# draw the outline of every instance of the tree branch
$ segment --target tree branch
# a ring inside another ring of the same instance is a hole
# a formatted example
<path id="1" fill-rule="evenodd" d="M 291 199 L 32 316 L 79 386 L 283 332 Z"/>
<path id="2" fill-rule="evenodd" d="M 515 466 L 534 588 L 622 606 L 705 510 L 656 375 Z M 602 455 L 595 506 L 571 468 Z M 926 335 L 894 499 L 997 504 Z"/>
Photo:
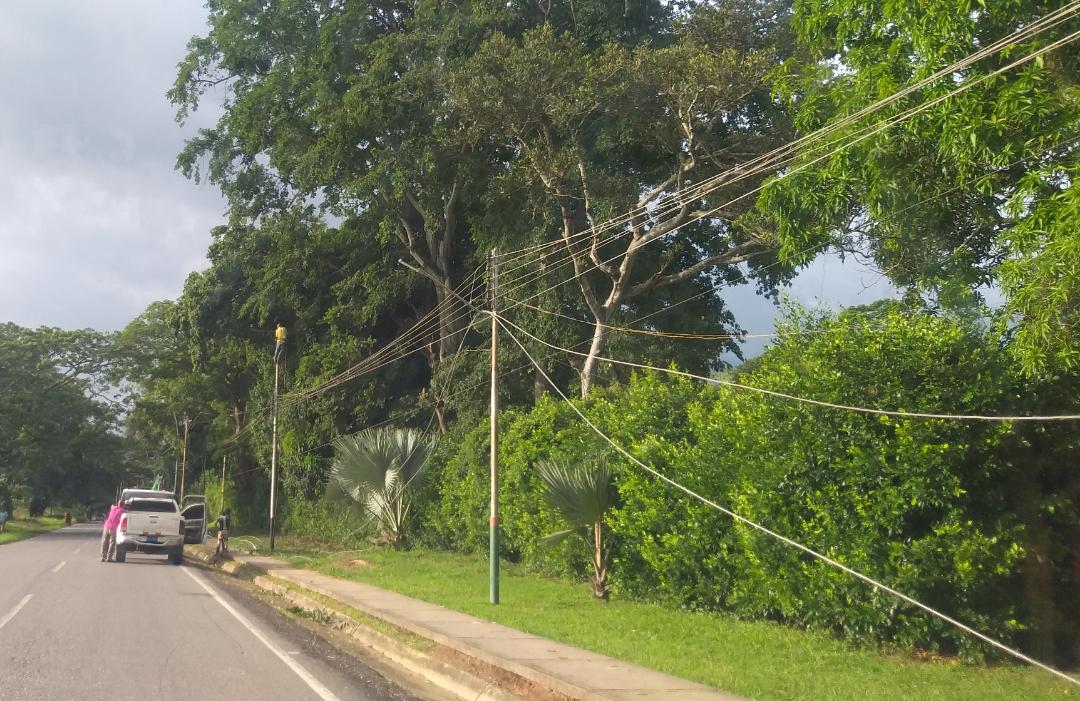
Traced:
<path id="1" fill-rule="evenodd" d="M 655 289 L 687 280 L 710 268 L 722 265 L 735 265 L 770 250 L 757 240 L 752 240 L 722 253 L 704 259 L 678 272 L 663 276 L 663 270 L 659 271 L 648 279 L 626 290 L 622 297 L 623 301 L 643 295 Z"/>
<path id="2" fill-rule="evenodd" d="M 578 162 L 578 168 L 584 200 L 585 214 L 591 232 L 591 243 L 589 256 L 595 267 L 601 271 L 614 281 L 618 279 L 618 273 L 614 266 L 600 260 L 598 251 L 599 241 L 599 234 L 592 210 L 590 197 L 585 168 L 583 161 L 579 157 Z"/>

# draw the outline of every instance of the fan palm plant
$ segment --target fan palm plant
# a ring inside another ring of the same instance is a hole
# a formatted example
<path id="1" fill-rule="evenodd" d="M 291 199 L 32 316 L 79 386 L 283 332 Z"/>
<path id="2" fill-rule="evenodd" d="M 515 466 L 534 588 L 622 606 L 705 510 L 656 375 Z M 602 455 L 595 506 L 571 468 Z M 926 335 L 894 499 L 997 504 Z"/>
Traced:
<path id="1" fill-rule="evenodd" d="M 433 435 L 412 429 L 384 428 L 365 430 L 353 435 L 341 437 L 334 442 L 335 454 L 330 470 L 330 493 L 342 495 L 357 503 L 368 516 L 378 524 L 382 540 L 396 548 L 407 546 L 406 524 L 411 504 L 408 489 L 418 487 L 423 479 L 425 466 L 435 447 L 437 439 Z"/>
<path id="2" fill-rule="evenodd" d="M 554 461 L 539 461 L 536 465 L 537 473 L 545 487 L 545 499 L 559 513 L 571 528 L 547 535 L 542 539 L 544 543 L 550 545 L 576 534 L 582 535 L 592 550 L 593 580 L 593 593 L 595 597 L 606 600 L 609 596 L 608 571 L 611 547 L 609 530 L 604 521 L 604 517 L 615 501 L 615 492 L 611 472 L 605 460 L 601 458 L 569 468 Z"/>

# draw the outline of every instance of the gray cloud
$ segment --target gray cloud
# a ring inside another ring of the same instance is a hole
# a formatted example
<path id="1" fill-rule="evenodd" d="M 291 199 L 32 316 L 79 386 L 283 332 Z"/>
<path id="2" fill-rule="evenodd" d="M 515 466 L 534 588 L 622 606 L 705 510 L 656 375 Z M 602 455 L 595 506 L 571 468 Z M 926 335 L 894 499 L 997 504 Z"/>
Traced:
<path id="1" fill-rule="evenodd" d="M 82 3 L 40 0 L 34 3 L 4 3 L 0 8 L 0 184 L 0 318 L 29 326 L 120 328 L 155 299 L 176 297 L 188 272 L 204 267 L 210 228 L 221 221 L 224 205 L 215 189 L 190 183 L 172 169 L 177 152 L 198 123 L 179 129 L 165 96 L 190 36 L 205 32 L 205 10 L 196 3 L 124 1 Z"/>
<path id="2" fill-rule="evenodd" d="M 40 0 L 0 3 L 0 217 L 0 318 L 28 326 L 120 328 L 156 299 L 176 298 L 188 273 L 204 267 L 210 229 L 222 221 L 224 205 L 215 189 L 187 181 L 172 168 L 185 136 L 216 118 L 212 108 L 195 116 L 183 130 L 175 124 L 173 107 L 164 99 L 190 36 L 205 33 L 205 9 L 195 2 L 131 0 Z M 875 275 L 829 257 L 810 266 L 794 283 L 790 292 L 801 303 L 835 306 L 865 303 L 892 293 L 884 282 L 863 290 Z M 724 293 L 742 326 L 752 333 L 771 331 L 777 309 L 745 286 Z M 750 356 L 759 352 L 765 341 L 752 341 L 745 347 Z"/>

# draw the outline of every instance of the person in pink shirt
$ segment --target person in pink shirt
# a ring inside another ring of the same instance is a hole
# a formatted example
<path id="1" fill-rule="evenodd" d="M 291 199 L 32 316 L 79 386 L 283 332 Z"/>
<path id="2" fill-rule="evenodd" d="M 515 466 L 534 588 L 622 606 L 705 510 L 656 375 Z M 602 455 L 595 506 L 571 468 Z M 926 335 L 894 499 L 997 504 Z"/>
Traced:
<path id="1" fill-rule="evenodd" d="M 122 516 L 126 513 L 126 508 L 122 501 L 118 501 L 110 509 L 109 513 L 104 523 L 101 545 L 101 562 L 110 562 L 114 561 L 115 550 L 116 546 L 116 532 Z"/>

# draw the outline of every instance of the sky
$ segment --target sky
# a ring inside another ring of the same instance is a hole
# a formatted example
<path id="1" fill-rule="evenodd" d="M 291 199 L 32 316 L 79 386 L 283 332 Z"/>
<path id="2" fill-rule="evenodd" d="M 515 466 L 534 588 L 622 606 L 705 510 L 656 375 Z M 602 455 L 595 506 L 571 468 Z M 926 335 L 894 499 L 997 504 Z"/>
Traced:
<path id="1" fill-rule="evenodd" d="M 172 167 L 186 137 L 193 134 L 198 120 L 182 130 L 174 121 L 174 110 L 165 97 L 188 40 L 205 28 L 205 11 L 199 2 L 184 0 L 36 0 L 0 3 L 0 319 L 21 325 L 114 330 L 122 327 L 154 300 L 177 297 L 187 273 L 205 267 L 211 227 L 221 222 L 225 205 L 214 188 L 186 180 Z"/>
<path id="2" fill-rule="evenodd" d="M 191 36 L 205 33 L 205 10 L 197 0 L 36 0 L 0 3 L 0 207 L 0 320 L 30 327 L 121 329 L 155 300 L 177 298 L 188 273 L 205 268 L 211 228 L 223 222 L 225 205 L 214 186 L 187 181 L 173 166 L 185 140 L 216 117 L 212 106 L 180 127 L 165 96 Z M 886 282 L 856 263 L 828 256 L 815 263 L 796 279 L 788 293 L 803 304 L 837 306 L 867 303 L 892 293 Z M 771 332 L 777 309 L 746 285 L 725 294 L 741 325 L 750 333 Z M 745 349 L 755 356 L 764 342 L 755 339 Z"/>

